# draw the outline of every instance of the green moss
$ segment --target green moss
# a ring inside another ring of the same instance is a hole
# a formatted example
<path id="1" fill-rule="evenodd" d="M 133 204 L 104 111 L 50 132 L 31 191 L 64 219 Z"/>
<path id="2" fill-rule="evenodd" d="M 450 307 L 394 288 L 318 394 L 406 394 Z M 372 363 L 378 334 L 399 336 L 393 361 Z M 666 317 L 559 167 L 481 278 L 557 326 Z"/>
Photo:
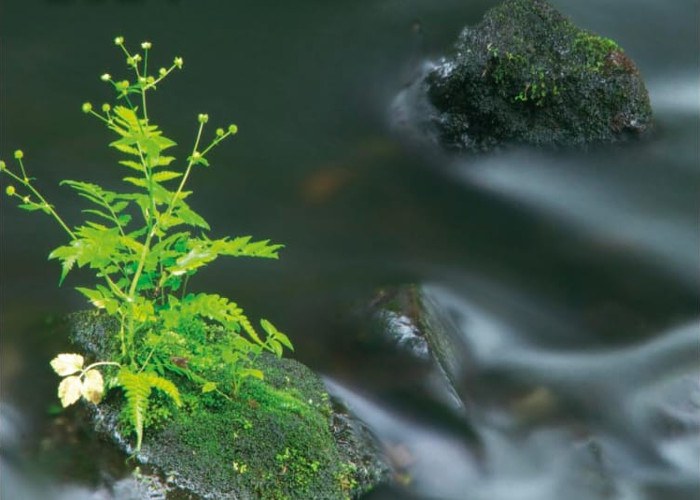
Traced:
<path id="1" fill-rule="evenodd" d="M 487 43 L 486 48 L 488 55 L 487 71 L 501 96 L 514 102 L 530 103 L 540 107 L 552 102 L 561 92 L 564 85 L 564 75 L 598 72 L 604 68 L 607 59 L 613 51 L 621 51 L 620 46 L 611 39 L 580 30 L 567 19 L 547 12 L 549 33 L 537 33 L 541 40 L 548 40 L 548 44 L 533 46 L 532 41 L 534 37 L 529 37 L 524 33 L 516 33 L 503 44 Z M 509 9 L 496 10 L 492 17 L 499 22 L 506 22 L 507 18 L 518 17 L 525 18 L 532 15 L 532 6 L 526 6 L 521 2 L 511 2 Z"/>
<path id="2" fill-rule="evenodd" d="M 346 496 L 350 496 L 352 492 L 357 490 L 359 485 L 356 477 L 357 471 L 357 466 L 351 462 L 345 462 L 341 464 L 340 469 L 337 473 L 336 478 L 342 490 Z"/>
<path id="3" fill-rule="evenodd" d="M 146 436 L 153 446 L 161 446 L 170 451 L 161 458 L 159 466 L 166 470 L 178 470 L 206 483 L 208 490 L 224 495 L 231 491 L 247 491 L 262 499 L 323 498 L 345 498 L 349 492 L 345 490 L 348 480 L 343 474 L 343 462 L 336 447 L 329 423 L 331 409 L 320 381 L 296 385 L 292 378 L 296 369 L 286 370 L 280 369 L 279 361 L 261 357 L 266 373 L 273 374 L 268 381 L 248 380 L 235 399 L 218 403 L 215 408 L 200 407 L 188 412 L 181 412 L 167 428 Z M 196 460 L 183 462 L 183 457 L 196 456 Z"/>
<path id="4" fill-rule="evenodd" d="M 573 41 L 573 49 L 578 57 L 583 60 L 583 66 L 586 71 L 601 71 L 604 67 L 607 59 L 613 51 L 621 51 L 620 46 L 613 40 L 609 38 L 599 36 L 585 31 L 582 31 L 577 33 Z"/>
<path id="5" fill-rule="evenodd" d="M 248 377 L 235 398 L 227 398 L 215 392 L 202 393 L 201 385 L 184 379 L 174 380 L 181 389 L 182 404 L 178 409 L 167 399 L 154 395 L 150 401 L 142 450 L 137 458 L 148 462 L 173 479 L 173 484 L 187 491 L 209 498 L 256 498 L 265 499 L 350 498 L 370 489 L 383 480 L 386 470 L 367 443 L 338 424 L 322 380 L 305 366 L 295 361 L 264 354 L 255 362 L 265 374 L 264 381 Z M 97 359 L 107 358 L 118 345 L 105 343 L 106 331 L 114 327 L 109 318 L 91 313 L 79 313 L 70 317 L 73 341 Z M 100 404 L 99 425 L 107 425 L 106 431 L 124 446 L 132 431 L 119 415 L 122 401 L 121 391 L 112 391 L 106 401 Z M 344 436 L 341 443 L 333 434 L 338 432 Z"/>
<path id="6" fill-rule="evenodd" d="M 557 78 L 553 77 L 548 69 L 538 64 L 523 54 L 506 51 L 502 54 L 494 46 L 488 46 L 487 50 L 491 58 L 488 72 L 501 96 L 514 102 L 531 102 L 538 106 L 543 106 L 549 97 L 558 95 L 560 91 L 560 84 Z"/>

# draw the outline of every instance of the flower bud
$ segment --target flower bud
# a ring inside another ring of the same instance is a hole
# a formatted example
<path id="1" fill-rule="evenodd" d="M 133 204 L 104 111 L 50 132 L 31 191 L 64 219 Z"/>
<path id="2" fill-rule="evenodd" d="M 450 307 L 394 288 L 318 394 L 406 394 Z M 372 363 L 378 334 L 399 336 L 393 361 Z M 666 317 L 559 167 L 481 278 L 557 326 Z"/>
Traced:
<path id="1" fill-rule="evenodd" d="M 198 118 L 199 123 L 203 124 L 207 123 L 209 118 L 208 115 L 209 114 L 200 114 L 199 113 Z"/>
<path id="2" fill-rule="evenodd" d="M 23 203 L 27 204 L 30 203 L 30 196 L 27 195 L 22 198 Z"/>
<path id="3" fill-rule="evenodd" d="M 216 135 L 219 137 L 223 136 L 225 132 L 224 132 L 223 128 L 217 128 L 216 131 Z"/>
<path id="4" fill-rule="evenodd" d="M 238 129 L 236 125 L 235 124 L 231 124 L 228 128 L 228 132 L 233 135 L 237 133 Z"/>
<path id="5" fill-rule="evenodd" d="M 16 193 L 15 187 L 11 185 L 8 185 L 5 190 L 7 195 L 12 196 Z"/>
<path id="6" fill-rule="evenodd" d="M 199 160 L 201 157 L 201 153 L 197 151 L 195 151 L 192 156 L 192 159 L 195 161 Z"/>
<path id="7" fill-rule="evenodd" d="M 151 48 L 152 46 L 151 42 L 145 41 L 141 43 L 141 48 L 145 50 L 147 50 Z"/>
<path id="8" fill-rule="evenodd" d="M 119 36 L 114 39 L 114 41 L 115 45 L 120 46 L 122 46 L 124 43 L 124 37 L 120 36 Z"/>
<path id="9" fill-rule="evenodd" d="M 21 150 L 16 150 L 14 153 L 14 158 L 18 160 L 21 160 L 24 156 L 23 151 Z"/>
<path id="10" fill-rule="evenodd" d="M 143 85 L 145 85 L 147 82 L 147 78 L 142 76 L 138 78 L 139 83 Z"/>
<path id="11" fill-rule="evenodd" d="M 182 57 L 175 57 L 174 61 L 174 65 L 179 69 L 183 69 L 182 68 L 184 62 Z"/>
<path id="12" fill-rule="evenodd" d="M 6 169 L 6 165 L 4 161 L 0 160 L 0 171 L 2 171 Z"/>
<path id="13" fill-rule="evenodd" d="M 108 73 L 104 73 L 101 77 L 100 76 L 101 80 L 107 82 L 111 80 L 111 75 Z"/>
<path id="14" fill-rule="evenodd" d="M 84 113 L 88 113 L 92 111 L 92 104 L 88 102 L 84 102 L 82 106 L 82 110 Z"/>
<path id="15" fill-rule="evenodd" d="M 161 67 L 159 70 L 159 74 L 162 78 L 163 77 L 167 74 L 167 72 L 166 68 Z"/>
<path id="16" fill-rule="evenodd" d="M 111 109 L 111 107 L 108 103 L 104 103 L 102 106 L 102 110 L 104 113 L 108 113 Z"/>
<path id="17" fill-rule="evenodd" d="M 130 85 L 128 80 L 125 80 L 121 81 L 116 84 L 116 88 L 121 91 L 126 91 Z"/>

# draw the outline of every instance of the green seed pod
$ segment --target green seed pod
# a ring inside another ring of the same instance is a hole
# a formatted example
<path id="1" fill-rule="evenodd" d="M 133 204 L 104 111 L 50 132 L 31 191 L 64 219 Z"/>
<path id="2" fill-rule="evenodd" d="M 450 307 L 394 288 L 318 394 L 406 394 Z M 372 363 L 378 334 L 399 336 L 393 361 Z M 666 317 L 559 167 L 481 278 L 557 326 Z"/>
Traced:
<path id="1" fill-rule="evenodd" d="M 16 193 L 15 187 L 11 185 L 8 185 L 5 190 L 7 195 L 12 196 Z"/>
<path id="2" fill-rule="evenodd" d="M 228 128 L 229 133 L 232 134 L 232 135 L 237 133 L 238 129 L 236 125 L 234 124 L 230 124 Z"/>
<path id="3" fill-rule="evenodd" d="M 14 153 L 14 158 L 18 160 L 20 160 L 22 159 L 24 155 L 22 150 L 16 150 Z"/>
<path id="4" fill-rule="evenodd" d="M 88 102 L 84 102 L 82 106 L 82 111 L 85 113 L 89 113 L 92 109 L 92 104 Z"/>

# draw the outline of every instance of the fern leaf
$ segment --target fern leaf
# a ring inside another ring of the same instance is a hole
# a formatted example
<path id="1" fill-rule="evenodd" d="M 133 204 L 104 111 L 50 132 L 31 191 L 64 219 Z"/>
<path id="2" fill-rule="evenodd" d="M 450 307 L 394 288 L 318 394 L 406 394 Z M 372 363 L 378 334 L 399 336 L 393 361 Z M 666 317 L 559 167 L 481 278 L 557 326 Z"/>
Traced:
<path id="1" fill-rule="evenodd" d="M 145 376 L 147 376 L 151 387 L 161 391 L 171 398 L 179 408 L 182 404 L 179 392 L 176 386 L 170 381 L 153 373 L 146 373 Z"/>
<path id="2" fill-rule="evenodd" d="M 137 437 L 136 451 L 140 451 L 143 437 L 143 429 L 145 416 L 148 411 L 149 399 L 151 392 L 153 388 L 160 390 L 173 399 L 177 406 L 181 406 L 181 401 L 179 393 L 176 387 L 172 382 L 153 373 L 143 372 L 135 373 L 123 367 L 119 372 L 117 378 L 117 384 L 122 387 L 126 400 L 125 411 L 130 423 L 133 427 Z"/>
<path id="3" fill-rule="evenodd" d="M 223 255 L 267 258 L 278 259 L 278 251 L 285 245 L 275 244 L 271 244 L 269 240 L 256 241 L 252 242 L 250 236 L 241 236 L 232 240 L 224 239 L 214 241 L 213 245 L 217 252 Z"/>
<path id="4" fill-rule="evenodd" d="M 143 426 L 145 414 L 148 410 L 148 398 L 151 391 L 151 387 L 148 380 L 126 369 L 121 369 L 117 378 L 117 382 L 123 389 L 126 400 L 125 411 L 128 417 L 129 421 L 136 433 L 137 438 L 136 451 L 140 450 L 143 436 Z"/>

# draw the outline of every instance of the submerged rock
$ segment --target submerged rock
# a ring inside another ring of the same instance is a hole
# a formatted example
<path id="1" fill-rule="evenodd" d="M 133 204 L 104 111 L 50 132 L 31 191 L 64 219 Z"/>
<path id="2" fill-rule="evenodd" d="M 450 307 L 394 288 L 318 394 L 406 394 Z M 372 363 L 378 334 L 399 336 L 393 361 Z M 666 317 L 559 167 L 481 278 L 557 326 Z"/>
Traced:
<path id="1" fill-rule="evenodd" d="M 406 285 L 379 289 L 369 305 L 368 311 L 373 330 L 377 335 L 399 350 L 420 361 L 427 367 L 422 382 L 437 399 L 460 415 L 465 415 L 465 400 L 460 392 L 460 381 L 469 369 L 469 363 L 465 356 L 468 350 L 460 345 L 463 341 L 457 327 L 430 300 L 418 285 Z"/>
<path id="2" fill-rule="evenodd" d="M 579 147 L 594 143 L 611 143 L 638 136 L 651 128 L 652 112 L 647 91 L 636 65 L 615 41 L 578 28 L 544 0 L 507 0 L 488 12 L 477 26 L 464 28 L 451 54 L 426 70 L 425 74 L 407 92 L 424 100 L 418 112 L 427 126 L 436 130 L 438 141 L 447 148 L 468 151 L 487 151 L 507 143 L 554 147 Z"/>
<path id="3" fill-rule="evenodd" d="M 168 487 L 189 498 L 273 499 L 354 498 L 372 489 L 388 477 L 388 469 L 371 434 L 363 424 L 331 400 L 321 379 L 307 367 L 293 360 L 264 355 L 257 360 L 265 375 L 264 381 L 251 379 L 243 386 L 238 397 L 229 401 L 206 394 L 185 399 L 184 409 L 173 409 L 172 418 L 159 420 L 157 414 L 146 430 L 141 450 L 136 452 L 120 417 L 122 398 L 117 390 L 92 410 L 92 422 L 98 432 L 107 436 L 124 451 L 160 473 Z M 111 345 L 108 319 L 88 312 L 71 317 L 73 341 L 95 359 L 106 359 L 116 346 Z"/>

